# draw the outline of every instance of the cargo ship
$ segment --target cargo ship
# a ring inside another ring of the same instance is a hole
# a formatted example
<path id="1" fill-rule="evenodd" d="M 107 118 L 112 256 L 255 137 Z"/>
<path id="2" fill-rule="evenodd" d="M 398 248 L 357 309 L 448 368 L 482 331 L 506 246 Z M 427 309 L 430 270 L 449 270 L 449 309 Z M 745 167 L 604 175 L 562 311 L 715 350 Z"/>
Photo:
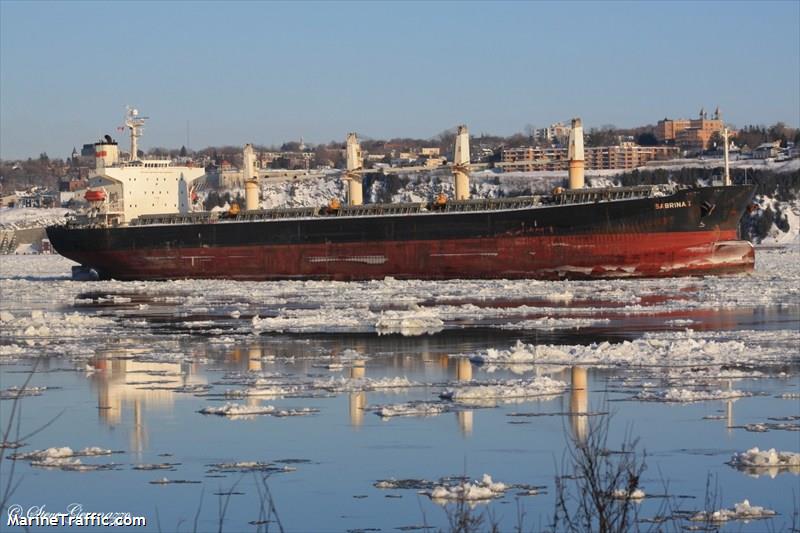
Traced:
<path id="1" fill-rule="evenodd" d="M 704 187 L 655 186 L 584 188 L 583 135 L 579 118 L 572 123 L 569 150 L 569 186 L 546 195 L 490 199 L 469 199 L 469 135 L 466 127 L 459 126 L 451 168 L 455 183 L 455 198 L 440 196 L 430 203 L 363 204 L 362 199 L 362 157 L 355 133 L 347 138 L 347 166 L 341 177 L 347 182 L 347 202 L 332 199 L 328 206 L 259 210 L 257 176 L 246 181 L 245 207 L 224 212 L 193 212 L 193 183 L 204 170 L 163 161 L 140 160 L 134 155 L 121 163 L 114 142 L 108 137 L 96 144 L 97 172 L 86 194 L 92 209 L 63 225 L 47 227 L 47 234 L 56 252 L 81 264 L 72 270 L 77 279 L 159 280 L 201 278 L 244 280 L 329 280 L 494 278 L 571 279 L 657 277 L 738 273 L 752 270 L 755 257 L 751 243 L 738 239 L 739 220 L 753 197 L 753 186 L 730 184 L 727 168 L 723 185 Z M 127 123 L 131 130 L 131 154 L 135 154 L 142 121 L 130 112 Z M 254 172 L 253 150 L 248 144 L 243 155 L 245 178 Z"/>

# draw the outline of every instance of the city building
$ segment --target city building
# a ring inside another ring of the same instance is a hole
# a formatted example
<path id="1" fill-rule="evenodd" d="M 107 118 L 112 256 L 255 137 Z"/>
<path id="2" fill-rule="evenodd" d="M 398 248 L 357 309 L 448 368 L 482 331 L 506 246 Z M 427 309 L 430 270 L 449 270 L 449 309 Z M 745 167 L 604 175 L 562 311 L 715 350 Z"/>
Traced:
<path id="1" fill-rule="evenodd" d="M 534 132 L 534 139 L 538 141 L 561 144 L 565 145 L 568 140 L 571 127 L 560 122 L 559 122 L 544 128 L 536 129 Z"/>
<path id="2" fill-rule="evenodd" d="M 17 195 L 14 193 L 6 195 L 0 196 L 0 207 L 12 207 L 16 204 L 17 200 Z"/>
<path id="3" fill-rule="evenodd" d="M 594 147 L 585 147 L 585 169 L 603 170 L 612 169 L 623 169 L 628 170 L 645 165 L 648 161 L 670 159 L 676 157 L 679 152 L 679 148 L 666 146 L 652 147 L 642 147 L 630 142 L 624 142 L 614 146 Z M 561 171 L 568 170 L 568 149 L 559 147 L 522 147 L 518 148 L 503 149 L 501 156 L 501 163 L 496 164 L 506 172 L 521 171 Z"/>
<path id="4" fill-rule="evenodd" d="M 712 118 L 708 119 L 708 115 L 703 108 L 696 119 L 664 119 L 659 121 L 655 130 L 655 135 L 660 143 L 674 145 L 687 152 L 698 152 L 706 150 L 711 146 L 712 138 L 717 134 L 721 134 L 724 124 L 718 107 Z"/>
<path id="5" fill-rule="evenodd" d="M 781 150 L 780 145 L 780 141 L 776 141 L 770 142 L 763 143 L 754 149 L 751 154 L 754 159 L 763 159 L 776 158 L 780 154 Z"/>

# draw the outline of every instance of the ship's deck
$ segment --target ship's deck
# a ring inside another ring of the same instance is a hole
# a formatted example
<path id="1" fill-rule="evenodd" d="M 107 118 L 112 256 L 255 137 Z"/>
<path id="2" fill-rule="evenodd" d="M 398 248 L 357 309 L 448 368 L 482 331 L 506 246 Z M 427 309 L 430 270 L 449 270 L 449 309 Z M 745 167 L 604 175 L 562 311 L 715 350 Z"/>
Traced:
<path id="1" fill-rule="evenodd" d="M 558 191 L 551 195 L 448 201 L 442 204 L 432 203 L 386 203 L 366 204 L 357 206 L 281 208 L 274 209 L 241 211 L 236 214 L 223 211 L 213 211 L 142 215 L 130 222 L 130 226 L 247 222 L 294 219 L 298 220 L 333 217 L 374 217 L 392 215 L 427 214 L 431 215 L 470 212 L 488 212 L 527 209 L 562 205 L 627 200 L 663 196 L 675 192 L 675 188 L 660 186 L 634 186 Z M 75 221 L 74 225 L 86 225 L 86 222 Z M 87 225 L 97 225 L 96 220 Z"/>

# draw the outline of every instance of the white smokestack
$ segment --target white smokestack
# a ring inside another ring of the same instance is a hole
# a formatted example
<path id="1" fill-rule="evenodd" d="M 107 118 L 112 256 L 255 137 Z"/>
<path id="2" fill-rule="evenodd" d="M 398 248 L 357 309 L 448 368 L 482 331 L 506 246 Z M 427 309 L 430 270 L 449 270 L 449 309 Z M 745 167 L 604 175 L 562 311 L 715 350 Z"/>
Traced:
<path id="1" fill-rule="evenodd" d="M 568 147 L 569 171 L 569 189 L 580 189 L 584 187 L 584 144 L 582 123 L 580 118 L 574 118 L 572 121 Z"/>
<path id="2" fill-rule="evenodd" d="M 348 197 L 350 205 L 363 205 L 363 190 L 361 176 L 356 172 L 362 169 L 363 165 L 363 158 L 361 148 L 356 133 L 349 133 L 347 137 L 346 156 L 346 171 L 345 178 L 348 184 Z"/>
<path id="3" fill-rule="evenodd" d="M 469 166 L 470 162 L 469 139 L 468 129 L 464 124 L 458 127 L 457 135 L 455 139 L 453 170 L 455 186 L 455 200 L 464 200 L 469 199 L 470 195 L 469 190 Z"/>

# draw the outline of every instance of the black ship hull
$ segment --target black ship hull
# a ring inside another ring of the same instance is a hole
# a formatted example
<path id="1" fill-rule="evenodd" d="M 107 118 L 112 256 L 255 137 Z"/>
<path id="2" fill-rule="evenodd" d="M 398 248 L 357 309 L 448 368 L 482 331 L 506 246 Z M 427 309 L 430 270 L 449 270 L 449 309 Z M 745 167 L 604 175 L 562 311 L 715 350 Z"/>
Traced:
<path id="1" fill-rule="evenodd" d="M 738 221 L 752 197 L 752 186 L 687 188 L 666 196 L 541 205 L 522 208 L 347 216 L 319 216 L 290 219 L 248 220 L 235 219 L 198 223 L 153 224 L 121 227 L 82 227 L 54 226 L 47 229 L 49 239 L 57 252 L 97 272 L 100 277 L 127 280 L 151 279 L 212 278 L 251 280 L 294 279 L 360 280 L 386 277 L 426 279 L 471 278 L 534 278 L 538 279 L 663 276 L 739 272 L 753 269 L 754 256 L 751 244 L 737 240 Z"/>

